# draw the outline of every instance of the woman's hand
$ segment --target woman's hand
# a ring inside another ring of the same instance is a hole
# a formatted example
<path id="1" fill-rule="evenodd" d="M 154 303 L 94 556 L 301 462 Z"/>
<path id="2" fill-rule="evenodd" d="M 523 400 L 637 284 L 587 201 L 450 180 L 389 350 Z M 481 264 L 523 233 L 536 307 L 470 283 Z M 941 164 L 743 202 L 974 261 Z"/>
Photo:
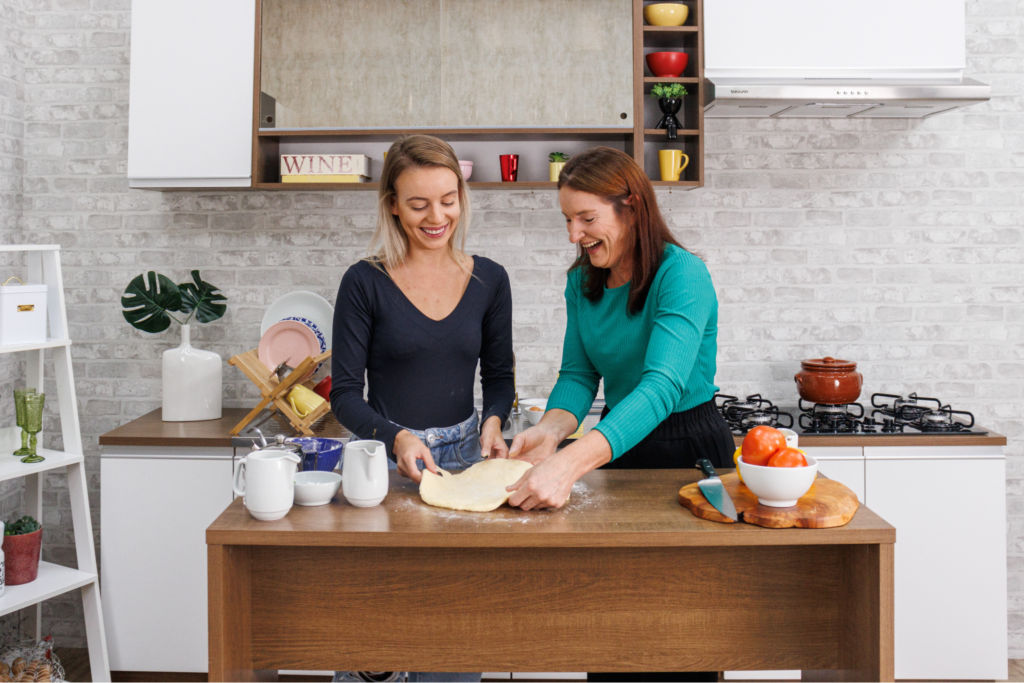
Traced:
<path id="1" fill-rule="evenodd" d="M 481 455 L 485 458 L 509 458 L 509 451 L 501 431 L 501 418 L 497 416 L 491 416 L 484 423 L 481 429 L 480 446 L 481 444 Z"/>
<path id="2" fill-rule="evenodd" d="M 401 475 L 411 479 L 418 484 L 421 480 L 422 476 L 417 464 L 417 460 L 423 460 L 426 469 L 435 474 L 438 473 L 429 448 L 418 438 L 405 429 L 397 434 L 393 447 L 393 452 L 396 458 L 397 468 Z"/>
<path id="3" fill-rule="evenodd" d="M 593 430 L 575 443 L 543 460 L 525 472 L 517 482 L 505 489 L 512 492 L 508 502 L 512 506 L 517 506 L 524 510 L 562 507 L 568 498 L 574 483 L 586 473 L 610 461 L 612 453 L 609 443 L 599 431 Z"/>
<path id="4" fill-rule="evenodd" d="M 539 463 L 554 454 L 558 446 L 564 439 L 575 431 L 578 423 L 574 415 L 561 409 L 552 409 L 546 412 L 538 424 L 514 436 L 510 451 L 509 457 L 518 458 L 535 464 Z"/>

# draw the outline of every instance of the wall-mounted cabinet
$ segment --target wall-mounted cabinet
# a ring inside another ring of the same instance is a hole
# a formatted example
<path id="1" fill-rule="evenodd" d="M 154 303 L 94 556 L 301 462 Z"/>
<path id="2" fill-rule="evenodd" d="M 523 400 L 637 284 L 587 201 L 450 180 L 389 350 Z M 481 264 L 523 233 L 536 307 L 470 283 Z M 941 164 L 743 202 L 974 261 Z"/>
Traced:
<path id="1" fill-rule="evenodd" d="M 433 134 L 451 143 L 460 158 L 475 162 L 470 186 L 485 188 L 549 188 L 548 155 L 555 151 L 571 155 L 604 144 L 632 155 L 656 184 L 688 189 L 703 185 L 703 57 L 701 0 L 680 0 L 690 11 L 683 27 L 645 26 L 643 10 L 650 0 L 525 0 L 502 4 L 487 0 L 378 0 L 227 0 L 215 9 L 197 0 L 167 4 L 154 0 L 134 0 L 129 175 L 131 187 L 166 188 L 248 187 L 265 190 L 375 190 L 384 153 L 398 137 L 414 133 Z M 369 183 L 281 183 L 280 154 L 364 154 L 372 159 Z M 661 113 L 649 90 L 658 82 L 683 82 L 689 91 L 678 117 L 682 126 L 675 141 L 654 127 Z M 646 68 L 645 55 L 664 50 L 687 52 L 690 64 L 679 78 L 656 78 Z M 678 182 L 661 182 L 657 151 L 678 148 L 691 161 Z M 518 182 L 500 182 L 500 154 L 519 154 Z"/>

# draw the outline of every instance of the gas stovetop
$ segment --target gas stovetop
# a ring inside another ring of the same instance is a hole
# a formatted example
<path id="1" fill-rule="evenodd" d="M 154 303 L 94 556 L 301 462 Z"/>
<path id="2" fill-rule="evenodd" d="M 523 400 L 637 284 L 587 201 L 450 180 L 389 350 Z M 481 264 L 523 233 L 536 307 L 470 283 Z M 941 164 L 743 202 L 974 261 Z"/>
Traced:
<path id="1" fill-rule="evenodd" d="M 757 394 L 741 398 L 719 394 L 715 396 L 715 404 L 735 435 L 742 435 L 757 425 L 765 425 L 780 428 L 791 428 L 799 434 L 816 435 L 894 436 L 899 435 L 986 435 L 988 431 L 975 426 L 974 416 L 967 411 L 955 410 L 938 399 L 918 396 L 915 392 L 906 397 L 891 394 L 877 393 L 872 395 L 870 410 L 860 403 L 836 404 L 805 403 L 802 398 L 796 407 L 783 409 Z"/>

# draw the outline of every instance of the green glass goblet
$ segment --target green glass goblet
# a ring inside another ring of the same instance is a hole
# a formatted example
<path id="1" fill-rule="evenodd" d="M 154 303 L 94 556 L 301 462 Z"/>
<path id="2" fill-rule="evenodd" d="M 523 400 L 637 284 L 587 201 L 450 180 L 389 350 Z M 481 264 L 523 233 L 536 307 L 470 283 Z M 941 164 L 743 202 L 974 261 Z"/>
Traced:
<path id="1" fill-rule="evenodd" d="M 36 454 L 37 442 L 37 435 L 42 429 L 43 413 L 45 398 L 45 394 L 26 394 L 24 398 L 25 406 L 25 424 L 23 429 L 30 434 L 29 444 L 28 448 L 29 452 L 21 461 L 25 463 L 43 462 L 44 458 Z"/>
<path id="2" fill-rule="evenodd" d="M 37 393 L 35 388 L 16 389 L 14 392 L 16 412 L 16 425 L 22 428 L 21 439 L 21 447 L 12 454 L 16 456 L 25 456 L 30 454 L 28 447 L 29 433 L 24 431 L 25 423 L 25 407 L 24 396 Z"/>

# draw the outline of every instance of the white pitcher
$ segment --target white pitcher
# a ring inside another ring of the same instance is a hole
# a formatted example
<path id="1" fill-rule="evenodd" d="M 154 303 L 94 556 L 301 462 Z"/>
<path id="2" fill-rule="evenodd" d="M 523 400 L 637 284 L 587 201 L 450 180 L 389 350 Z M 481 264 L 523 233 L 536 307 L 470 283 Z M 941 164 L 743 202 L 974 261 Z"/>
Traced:
<path id="1" fill-rule="evenodd" d="M 363 440 L 359 441 L 351 441 L 344 447 L 344 462 L 342 470 L 342 484 L 344 496 L 354 507 L 373 507 L 382 502 L 388 492 L 388 471 L 386 449 L 382 442 L 373 440 Z"/>
<path id="2" fill-rule="evenodd" d="M 294 502 L 294 480 L 300 457 L 289 449 L 282 449 L 272 445 L 263 450 L 254 450 L 236 463 L 233 480 L 233 488 L 236 495 L 243 496 L 243 503 L 256 520 L 269 521 L 280 519 L 287 515 Z"/>

